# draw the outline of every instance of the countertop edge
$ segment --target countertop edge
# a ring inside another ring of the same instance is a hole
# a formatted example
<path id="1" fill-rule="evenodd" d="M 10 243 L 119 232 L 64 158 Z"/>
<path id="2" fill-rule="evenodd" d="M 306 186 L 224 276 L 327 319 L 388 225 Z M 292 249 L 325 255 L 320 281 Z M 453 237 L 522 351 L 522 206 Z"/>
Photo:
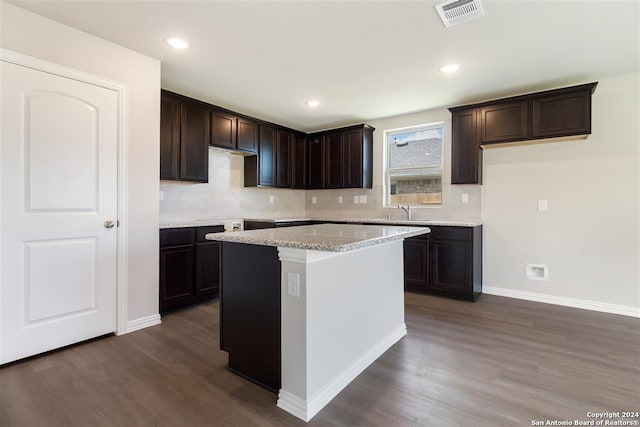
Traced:
<path id="1" fill-rule="evenodd" d="M 401 240 L 420 235 L 430 233 L 429 227 L 415 227 L 417 230 L 407 231 L 398 235 L 386 236 L 345 244 L 335 244 L 335 245 L 316 243 L 310 243 L 273 239 L 268 239 L 242 236 L 237 233 L 210 233 L 205 236 L 206 239 L 217 241 L 265 246 L 294 248 L 292 249 L 314 250 L 328 252 L 347 252 L 355 250 L 378 245 L 397 240 Z"/>

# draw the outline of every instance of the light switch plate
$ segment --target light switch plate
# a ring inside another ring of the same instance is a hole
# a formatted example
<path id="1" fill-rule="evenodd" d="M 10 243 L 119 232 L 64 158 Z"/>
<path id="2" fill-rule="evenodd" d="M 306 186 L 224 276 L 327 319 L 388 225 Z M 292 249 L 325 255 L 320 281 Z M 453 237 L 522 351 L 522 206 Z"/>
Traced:
<path id="1" fill-rule="evenodd" d="M 162 201 L 164 200 L 164 191 L 159 191 L 159 200 Z"/>
<path id="2" fill-rule="evenodd" d="M 354 196 L 354 204 L 358 204 L 359 202 L 359 196 L 355 195 Z"/>
<path id="3" fill-rule="evenodd" d="M 269 203 L 272 204 L 273 204 L 275 200 L 275 196 L 273 195 L 269 195 Z"/>
<path id="4" fill-rule="evenodd" d="M 462 193 L 461 196 L 461 203 L 463 204 L 467 204 L 469 201 L 469 194 L 467 193 Z"/>
<path id="5" fill-rule="evenodd" d="M 359 203 L 362 204 L 366 204 L 367 202 L 367 196 L 365 195 L 360 195 L 359 198 Z"/>
<path id="6" fill-rule="evenodd" d="M 548 211 L 548 204 L 547 200 L 538 200 L 538 211 L 542 212 L 547 211 Z"/>
<path id="7" fill-rule="evenodd" d="M 338 196 L 338 204 L 342 204 L 343 202 L 343 196 Z"/>
<path id="8" fill-rule="evenodd" d="M 317 198 L 316 196 L 312 196 L 312 203 L 313 205 L 317 204 Z"/>

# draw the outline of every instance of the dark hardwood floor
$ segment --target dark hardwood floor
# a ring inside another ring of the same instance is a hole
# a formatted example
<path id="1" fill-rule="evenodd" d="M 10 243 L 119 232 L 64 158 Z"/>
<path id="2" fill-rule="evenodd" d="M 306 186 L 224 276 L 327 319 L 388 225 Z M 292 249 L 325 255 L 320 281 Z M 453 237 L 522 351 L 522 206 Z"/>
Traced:
<path id="1" fill-rule="evenodd" d="M 640 411 L 640 319 L 485 295 L 476 304 L 416 294 L 406 293 L 406 318 L 409 334 L 375 362 L 328 405 L 307 425 L 323 426 L 531 426 L 533 420 L 587 420 L 587 411 Z M 218 302 L 163 317 L 163 324 L 119 337 L 110 336 L 0 368 L 0 426 L 54 427 L 135 426 L 302 426 L 306 424 L 276 407 L 276 396 L 226 371 L 227 354 L 218 350 Z"/>

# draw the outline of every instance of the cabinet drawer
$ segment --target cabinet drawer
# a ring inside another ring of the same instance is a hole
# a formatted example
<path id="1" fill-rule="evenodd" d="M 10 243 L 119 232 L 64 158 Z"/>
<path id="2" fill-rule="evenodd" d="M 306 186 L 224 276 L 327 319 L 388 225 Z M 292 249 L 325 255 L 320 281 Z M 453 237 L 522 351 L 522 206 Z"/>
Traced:
<path id="1" fill-rule="evenodd" d="M 172 246 L 181 245 L 186 245 L 194 243 L 195 239 L 195 229 L 191 227 L 186 228 L 160 229 L 160 247 Z"/>
<path id="2" fill-rule="evenodd" d="M 214 226 L 205 226 L 196 228 L 196 240 L 198 243 L 209 242 L 213 242 L 205 238 L 206 234 L 213 233 L 219 233 L 225 231 L 224 225 L 218 225 Z"/>
<path id="3" fill-rule="evenodd" d="M 431 230 L 430 237 L 431 240 L 455 240 L 470 241 L 472 240 L 473 232 L 472 228 L 468 227 L 446 226 L 430 226 Z"/>

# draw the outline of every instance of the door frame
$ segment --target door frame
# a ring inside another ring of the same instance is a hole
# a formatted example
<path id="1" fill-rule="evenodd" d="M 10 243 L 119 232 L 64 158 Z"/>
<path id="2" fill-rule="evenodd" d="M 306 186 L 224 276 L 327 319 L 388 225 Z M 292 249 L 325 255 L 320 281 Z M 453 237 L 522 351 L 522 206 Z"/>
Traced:
<path id="1" fill-rule="evenodd" d="M 128 88 L 126 84 L 120 83 L 107 78 L 26 55 L 0 47 L 0 61 L 10 63 L 85 83 L 105 88 L 117 92 L 118 106 L 117 119 L 118 123 L 117 136 L 117 213 L 116 276 L 116 335 L 121 335 L 127 333 L 127 305 L 128 285 L 127 262 L 128 246 L 127 242 L 128 220 L 128 208 L 127 199 L 128 179 L 127 175 L 128 153 L 127 124 Z M 0 338 L 0 360 L 2 360 L 2 342 Z M 2 305 L 2 295 L 0 291 L 0 308 Z"/>

